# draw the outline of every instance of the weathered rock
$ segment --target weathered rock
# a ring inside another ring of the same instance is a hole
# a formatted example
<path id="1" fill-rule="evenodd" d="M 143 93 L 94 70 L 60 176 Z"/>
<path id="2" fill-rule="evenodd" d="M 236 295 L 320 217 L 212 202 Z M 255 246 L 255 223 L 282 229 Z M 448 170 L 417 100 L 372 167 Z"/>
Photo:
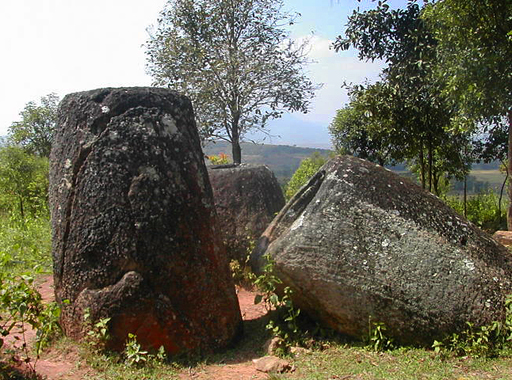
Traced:
<path id="1" fill-rule="evenodd" d="M 446 334 L 464 329 L 466 321 L 479 325 L 504 317 L 504 299 L 511 290 L 512 268 L 511 258 L 504 247 L 498 244 L 488 235 L 461 217 L 437 198 L 408 180 L 369 162 L 348 156 L 334 158 L 324 165 L 305 187 L 287 204 L 263 234 L 251 258 L 254 271 L 261 271 L 266 253 L 276 260 L 276 273 L 293 291 L 293 302 L 303 311 L 337 331 L 356 337 L 362 337 L 367 333 L 369 318 L 375 322 L 382 322 L 387 326 L 389 335 L 404 344 L 428 344 Z"/>
<path id="2" fill-rule="evenodd" d="M 279 349 L 285 349 L 286 345 L 283 339 L 275 336 L 268 339 L 263 346 L 263 350 L 266 354 L 271 355 L 273 355 L 277 353 Z"/>
<path id="3" fill-rule="evenodd" d="M 228 254 L 231 259 L 237 259 L 244 263 L 249 253 L 248 248 L 251 241 L 256 241 L 285 203 L 282 191 L 273 173 L 266 166 L 243 164 L 239 165 L 224 165 L 207 167 L 213 191 L 215 204 Z"/>
<path id="4" fill-rule="evenodd" d="M 266 356 L 259 359 L 254 359 L 253 361 L 255 365 L 257 370 L 266 373 L 282 373 L 287 371 L 291 369 L 290 363 L 287 361 L 274 356 Z"/>
<path id="5" fill-rule="evenodd" d="M 508 247 L 512 246 L 512 231 L 497 231 L 493 234 L 493 238 L 499 243 L 507 247 Z"/>
<path id="6" fill-rule="evenodd" d="M 226 346 L 235 338 L 241 327 L 241 316 L 223 245 L 219 238 L 212 193 L 203 159 L 191 104 L 187 98 L 169 90 L 152 88 L 122 88 L 118 89 L 101 89 L 67 95 L 60 105 L 57 130 L 51 155 L 50 184 L 50 200 L 52 213 L 55 290 L 57 301 L 69 300 L 69 305 L 64 304 L 61 320 L 65 333 L 74 338 L 82 337 L 82 322 L 84 311 L 89 308 L 92 320 L 110 317 L 110 349 L 122 349 L 128 333 L 134 333 L 143 347 L 157 348 L 163 345 L 170 354 L 211 351 Z"/>

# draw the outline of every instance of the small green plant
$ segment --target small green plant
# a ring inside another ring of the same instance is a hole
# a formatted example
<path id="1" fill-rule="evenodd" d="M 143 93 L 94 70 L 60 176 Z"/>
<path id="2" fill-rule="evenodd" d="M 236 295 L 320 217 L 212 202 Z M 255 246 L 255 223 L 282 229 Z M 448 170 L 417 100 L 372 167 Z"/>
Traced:
<path id="1" fill-rule="evenodd" d="M 505 301 L 506 316 L 504 321 L 494 321 L 488 325 L 480 326 L 476 326 L 470 322 L 466 322 L 467 328 L 460 333 L 455 333 L 442 341 L 434 341 L 433 347 L 436 353 L 446 356 L 448 351 L 456 355 L 460 355 L 478 357 L 491 357 L 498 356 L 501 351 L 512 348 L 512 295 L 509 295 Z"/>
<path id="2" fill-rule="evenodd" d="M 278 307 L 281 306 L 281 301 L 279 297 L 276 293 L 276 289 L 278 285 L 282 284 L 282 281 L 274 274 L 275 260 L 269 255 L 265 255 L 266 264 L 263 269 L 262 274 L 255 279 L 254 284 L 262 294 L 257 295 L 255 298 L 255 304 L 259 304 L 260 302 L 264 302 L 265 308 L 269 311 Z"/>
<path id="3" fill-rule="evenodd" d="M 380 322 L 372 322 L 370 315 L 369 321 L 368 340 L 367 347 L 374 351 L 385 351 L 390 350 L 394 348 L 393 339 L 388 337 L 386 334 L 387 328 L 384 323 Z"/>
<path id="4" fill-rule="evenodd" d="M 39 323 L 36 335 L 36 343 L 35 347 L 38 358 L 43 349 L 49 345 L 52 341 L 54 339 L 59 336 L 62 332 L 59 322 L 60 317 L 61 313 L 61 307 L 55 302 L 53 302 L 44 306 L 42 312 L 38 315 Z"/>
<path id="5" fill-rule="evenodd" d="M 245 240 L 245 244 L 246 254 L 245 259 L 241 262 L 235 259 L 230 262 L 230 268 L 234 282 L 238 285 L 242 287 L 251 288 L 254 283 L 256 279 L 256 275 L 252 271 L 249 263 L 250 259 L 250 254 L 255 249 L 256 243 L 251 234 L 249 230 L 246 230 L 247 234 Z"/>
<path id="6" fill-rule="evenodd" d="M 41 296 L 34 286 L 32 277 L 26 274 L 22 275 L 13 275 L 0 272 L 0 348 L 3 348 L 5 336 L 12 336 L 10 348 L 16 356 L 22 356 L 25 363 L 34 371 L 40 354 L 42 349 L 60 330 L 58 323 L 58 318 L 60 314 L 60 309 L 54 303 L 46 306 L 42 303 Z M 36 357 L 33 359 L 26 337 L 26 332 L 28 328 L 36 330 Z"/>
<path id="7" fill-rule="evenodd" d="M 282 296 L 279 296 L 276 291 L 278 286 L 283 282 L 274 274 L 275 260 L 268 255 L 265 255 L 266 264 L 261 275 L 257 277 L 254 282 L 262 294 L 255 297 L 255 305 L 263 301 L 268 312 L 275 309 L 274 318 L 270 320 L 266 327 L 275 336 L 280 338 L 283 344 L 278 350 L 277 354 L 285 355 L 291 346 L 300 344 L 304 339 L 304 335 L 300 329 L 298 324 L 298 320 L 300 313 L 300 309 L 294 307 L 292 300 L 292 290 L 288 287 L 284 287 Z"/>
<path id="8" fill-rule="evenodd" d="M 109 338 L 108 328 L 108 324 L 111 318 L 103 318 L 98 320 L 94 322 L 91 318 L 90 309 L 86 308 L 83 318 L 84 328 L 86 332 L 85 341 L 93 350 L 98 351 L 104 351 Z"/>
<path id="9" fill-rule="evenodd" d="M 140 344 L 137 340 L 137 336 L 135 334 L 129 333 L 124 352 L 125 359 L 125 363 L 129 366 L 143 366 L 149 363 L 156 362 L 162 363 L 167 360 L 167 357 L 164 346 L 160 346 L 159 350 L 154 354 L 152 354 L 147 351 L 142 349 Z"/>

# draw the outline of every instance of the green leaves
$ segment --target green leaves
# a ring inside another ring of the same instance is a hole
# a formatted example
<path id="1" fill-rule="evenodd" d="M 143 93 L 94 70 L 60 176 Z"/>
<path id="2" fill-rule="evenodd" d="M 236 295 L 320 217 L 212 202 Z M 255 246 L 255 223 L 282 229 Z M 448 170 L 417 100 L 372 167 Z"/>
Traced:
<path id="1" fill-rule="evenodd" d="M 510 32 L 512 28 L 512 2 L 499 0 L 443 0 L 428 6 L 423 16 L 434 34 L 438 43 L 437 53 L 440 61 L 435 67 L 438 78 L 450 78 L 445 93 L 459 106 L 461 111 L 477 120 L 487 119 L 500 115 L 505 116 L 512 103 L 512 78 L 509 74 L 512 70 L 512 44 L 510 44 Z"/>
<path id="2" fill-rule="evenodd" d="M 285 193 L 285 197 L 287 200 L 291 199 L 296 192 L 309 181 L 314 174 L 326 163 L 326 158 L 315 152 L 312 156 L 301 161 L 299 168 L 295 172 L 286 186 Z"/>
<path id="3" fill-rule="evenodd" d="M 0 147 L 0 207 L 6 208 L 18 212 L 23 220 L 28 213 L 35 215 L 41 212 L 44 214 L 48 209 L 47 201 L 48 193 L 48 159 L 45 157 L 39 157 L 26 152 L 23 148 L 15 146 L 8 146 L 6 147 Z"/>
<path id="4" fill-rule="evenodd" d="M 40 105 L 38 105 L 34 102 L 27 103 L 24 109 L 20 114 L 22 121 L 14 122 L 9 128 L 9 141 L 15 145 L 23 147 L 26 152 L 37 155 L 41 157 L 49 157 L 55 128 L 57 120 L 57 112 L 59 97 L 53 93 L 41 98 Z"/>
<path id="5" fill-rule="evenodd" d="M 437 63 L 437 41 L 421 16 L 422 10 L 416 2 L 410 1 L 404 9 L 392 9 L 384 2 L 380 2 L 375 9 L 361 12 L 357 11 L 350 15 L 345 35 L 338 37 L 335 46 L 337 50 L 346 49 L 351 45 L 359 50 L 359 58 L 368 60 L 383 59 L 389 64 L 382 72 L 380 81 L 373 84 L 349 86 L 350 105 L 339 111 L 330 128 L 335 145 L 351 154 L 383 164 L 395 161 L 405 161 L 418 166 L 422 185 L 437 194 L 440 188 L 436 185 L 442 176 L 462 176 L 467 170 L 465 152 L 468 142 L 469 131 L 456 130 L 453 126 L 453 118 L 458 108 L 443 96 L 444 81 L 434 75 L 433 71 Z"/>
<path id="6" fill-rule="evenodd" d="M 21 336 L 22 345 L 18 346 L 16 342 L 21 339 L 14 339 L 13 348 L 24 355 L 27 363 L 31 362 L 30 358 L 31 354 L 26 344 L 25 333 L 28 324 L 36 333 L 36 354 L 38 358 L 45 345 L 54 337 L 61 332 L 58 323 L 58 319 L 60 315 L 60 308 L 54 303 L 47 305 L 43 305 L 40 295 L 34 287 L 33 283 L 34 279 L 30 276 L 25 274 L 17 276 L 0 272 L 0 335 L 4 337 L 15 333 Z M 0 348 L 3 347 L 4 340 L 0 338 Z"/>

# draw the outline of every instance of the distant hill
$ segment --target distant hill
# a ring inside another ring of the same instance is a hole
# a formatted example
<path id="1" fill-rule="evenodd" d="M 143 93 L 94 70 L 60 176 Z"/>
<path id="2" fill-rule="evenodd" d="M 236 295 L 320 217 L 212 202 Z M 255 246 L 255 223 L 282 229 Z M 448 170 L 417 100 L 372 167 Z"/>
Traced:
<path id="1" fill-rule="evenodd" d="M 283 185 L 287 183 L 300 164 L 302 160 L 309 157 L 316 152 L 326 157 L 333 153 L 331 150 L 282 145 L 242 143 L 242 162 L 246 163 L 261 164 L 267 165 L 274 173 L 280 184 Z M 504 176 L 499 170 L 500 163 L 498 161 L 487 164 L 481 163 L 479 164 L 475 163 L 468 179 L 468 194 L 474 194 L 487 191 L 491 189 L 496 192 L 499 192 Z M 218 155 L 222 153 L 226 154 L 231 157 L 231 145 L 226 142 L 218 142 L 214 143 L 209 143 L 204 149 L 205 155 Z M 412 174 L 404 164 L 400 164 L 388 168 L 401 175 L 411 178 L 414 178 Z M 453 182 L 451 194 L 461 194 L 463 186 L 462 182 Z"/>
<path id="2" fill-rule="evenodd" d="M 311 156 L 315 152 L 327 157 L 333 152 L 326 149 L 306 148 L 293 146 L 281 145 L 256 144 L 252 143 L 242 143 L 242 162 L 246 163 L 263 164 L 268 166 L 273 172 L 281 185 L 286 184 L 296 170 L 299 166 L 302 160 Z M 218 142 L 214 143 L 209 143 L 204 149 L 205 155 L 218 155 L 221 153 L 228 154 L 231 158 L 231 145 L 226 142 Z"/>

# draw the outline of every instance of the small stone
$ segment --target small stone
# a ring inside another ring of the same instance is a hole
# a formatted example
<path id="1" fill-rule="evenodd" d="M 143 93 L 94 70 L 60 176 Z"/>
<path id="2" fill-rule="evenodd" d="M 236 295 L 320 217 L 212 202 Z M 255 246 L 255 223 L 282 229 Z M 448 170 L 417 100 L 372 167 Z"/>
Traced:
<path id="1" fill-rule="evenodd" d="M 253 361 L 255 365 L 257 370 L 266 373 L 272 373 L 270 372 L 279 373 L 283 373 L 291 369 L 290 363 L 287 361 L 274 356 L 266 356 L 259 359 L 254 359 Z"/>
<path id="2" fill-rule="evenodd" d="M 264 350 L 268 355 L 272 355 L 275 354 L 278 349 L 284 346 L 284 342 L 281 338 L 277 337 L 273 337 L 266 341 L 264 345 Z"/>

